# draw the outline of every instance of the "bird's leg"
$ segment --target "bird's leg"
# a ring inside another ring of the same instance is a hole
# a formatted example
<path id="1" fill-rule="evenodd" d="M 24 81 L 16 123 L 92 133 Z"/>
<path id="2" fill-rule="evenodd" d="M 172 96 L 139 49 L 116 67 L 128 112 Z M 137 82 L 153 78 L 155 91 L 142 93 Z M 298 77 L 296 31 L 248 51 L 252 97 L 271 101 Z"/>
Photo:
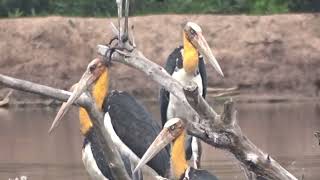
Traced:
<path id="1" fill-rule="evenodd" d="M 201 162 L 202 148 L 200 139 L 193 136 L 192 139 L 192 155 L 194 166 L 195 169 L 199 169 L 201 165 Z"/>
<path id="2" fill-rule="evenodd" d="M 124 41 L 128 40 L 129 34 L 128 36 L 128 31 L 129 25 L 128 24 L 129 8 L 129 0 L 126 0 L 125 3 L 125 19 L 124 26 L 123 41 Z"/>
<path id="3" fill-rule="evenodd" d="M 119 29 L 118 35 L 118 39 L 121 46 L 122 40 L 121 30 L 121 26 L 122 10 L 122 0 L 116 0 L 118 12 L 118 31 Z"/>

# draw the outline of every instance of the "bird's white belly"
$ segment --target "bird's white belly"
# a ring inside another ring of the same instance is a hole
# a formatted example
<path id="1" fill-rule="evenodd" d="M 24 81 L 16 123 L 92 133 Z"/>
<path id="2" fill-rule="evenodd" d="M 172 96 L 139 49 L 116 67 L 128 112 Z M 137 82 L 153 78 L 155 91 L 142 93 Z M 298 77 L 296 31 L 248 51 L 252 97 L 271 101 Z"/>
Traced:
<path id="1" fill-rule="evenodd" d="M 200 74 L 196 75 L 197 76 L 189 75 L 187 74 L 183 68 L 172 74 L 172 77 L 178 81 L 184 86 L 188 85 L 191 81 L 195 82 L 197 84 L 200 95 L 202 96 L 203 92 L 202 78 L 201 78 Z M 180 102 L 175 96 L 170 94 L 169 102 L 167 110 L 167 119 L 169 119 L 180 116 L 181 113 L 185 113 L 183 112 L 186 110 L 182 109 L 183 107 Z"/>
<path id="2" fill-rule="evenodd" d="M 82 150 L 82 160 L 85 167 L 91 178 L 91 179 L 96 180 L 108 180 L 102 173 L 98 167 L 94 158 L 91 148 L 91 143 L 89 142 Z"/>

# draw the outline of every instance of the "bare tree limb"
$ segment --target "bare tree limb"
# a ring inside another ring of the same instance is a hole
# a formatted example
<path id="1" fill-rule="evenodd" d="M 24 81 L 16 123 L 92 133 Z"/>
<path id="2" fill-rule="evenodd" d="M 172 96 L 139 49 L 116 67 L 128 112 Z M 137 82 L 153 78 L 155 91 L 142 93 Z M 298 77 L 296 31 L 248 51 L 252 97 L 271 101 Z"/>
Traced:
<path id="1" fill-rule="evenodd" d="M 231 152 L 240 162 L 242 166 L 251 172 L 255 173 L 257 178 L 283 180 L 295 180 L 297 179 L 268 155 L 255 146 L 242 132 L 236 120 L 236 114 L 234 111 L 233 102 L 228 102 L 225 107 L 224 112 L 221 118 L 198 93 L 198 89 L 194 84 L 184 87 L 177 81 L 172 78 L 163 68 L 149 60 L 138 50 L 133 47 L 128 39 L 124 42 L 121 36 L 122 28 L 120 27 L 122 0 L 117 0 L 119 21 L 119 31 L 118 29 L 119 42 L 118 47 L 126 50 L 121 51 L 117 50 L 115 53 L 111 54 L 111 60 L 122 63 L 139 70 L 161 85 L 173 95 L 179 99 L 182 107 L 186 108 L 184 112 L 180 112 L 177 116 L 187 121 L 189 133 L 200 138 L 205 142 L 211 145 Z M 36 88 L 26 86 L 22 87 L 11 82 L 9 86 L 22 90 L 26 89 L 30 92 L 36 92 L 56 99 L 65 100 L 64 97 L 69 95 L 62 91 L 61 94 L 57 91 L 52 92 L 53 94 L 41 92 Z M 91 100 L 91 105 L 86 104 L 84 100 L 83 104 L 93 119 L 99 119 L 94 121 L 94 125 L 98 126 L 102 134 L 103 132 L 101 129 L 103 127 L 102 114 L 98 112 Z M 108 57 L 109 47 L 98 45 L 98 52 L 102 55 Z M 117 175 L 122 168 L 121 164 L 117 164 L 117 168 L 114 169 Z M 110 139 L 107 134 L 103 134 L 105 137 L 106 148 Z M 127 29 L 128 23 L 124 23 Z M 103 149 L 109 153 L 107 148 Z M 115 159 L 118 159 L 117 154 Z"/>
<path id="2" fill-rule="evenodd" d="M 66 101 L 69 97 L 71 94 L 70 92 L 53 88 L 47 86 L 35 84 L 35 83 L 30 82 L 14 78 L 0 74 L 0 83 L 6 86 L 14 89 L 23 91 L 37 94 L 62 101 Z M 80 96 L 82 97 L 78 99 L 77 104 L 84 105 L 85 105 L 85 100 L 84 96 Z"/>
<path id="3" fill-rule="evenodd" d="M 319 146 L 320 144 L 320 131 L 316 131 L 315 133 L 314 131 L 314 135 L 318 141 Z"/>
<path id="4" fill-rule="evenodd" d="M 12 93 L 12 90 L 10 90 L 5 96 L 1 101 L 0 99 L 0 107 L 3 107 L 8 105 L 10 100 L 10 97 Z"/>
<path id="5" fill-rule="evenodd" d="M 240 168 L 244 171 L 244 174 L 247 180 L 256 180 L 255 174 L 247 170 L 247 168 L 241 166 Z"/>
<path id="6" fill-rule="evenodd" d="M 240 128 L 236 122 L 236 118 L 231 104 L 226 106 L 225 110 L 230 112 L 224 112 L 223 122 L 220 117 L 197 92 L 197 87 L 189 87 L 183 88 L 183 86 L 169 75 L 163 68 L 146 58 L 141 52 L 136 49 L 132 51 L 118 51 L 112 54 L 111 60 L 125 64 L 142 72 L 162 86 L 181 101 L 181 106 L 185 107 L 185 111 L 177 116 L 188 121 L 188 129 L 189 133 L 201 139 L 205 142 L 213 146 L 224 149 L 232 153 L 241 163 L 245 168 L 254 173 L 259 177 L 268 179 L 287 180 L 295 180 L 297 179 L 268 155 L 255 146 L 242 132 Z M 98 44 L 97 49 L 98 53 L 105 56 L 109 47 Z M 129 42 L 123 45 L 128 49 L 132 49 Z"/>
<path id="7" fill-rule="evenodd" d="M 208 92 L 207 97 L 215 98 L 222 97 L 231 96 L 235 96 L 240 94 L 240 92 L 232 91 L 227 91 L 229 92 L 224 92 L 213 94 L 209 93 Z"/>
<path id="8" fill-rule="evenodd" d="M 91 98 L 84 93 L 75 103 L 85 108 L 89 114 L 94 126 L 97 130 L 99 137 L 104 137 L 98 140 L 102 145 L 105 157 L 105 159 L 109 159 L 108 164 L 112 171 L 116 179 L 130 179 L 125 169 L 119 153 L 123 154 L 128 156 L 134 165 L 136 165 L 140 159 L 134 154 L 128 154 L 122 146 L 114 145 L 109 134 L 104 130 L 103 118 L 103 113 L 99 110 L 93 102 Z M 58 100 L 63 101 L 67 101 L 71 93 L 67 91 L 62 90 L 34 83 L 27 81 L 14 78 L 0 74 L 0 84 L 15 89 L 36 94 L 52 98 Z M 156 178 L 157 173 L 149 167 L 145 166 L 143 169 L 143 172 L 152 176 Z"/>
<path id="9" fill-rule="evenodd" d="M 222 92 L 228 92 L 237 90 L 240 88 L 237 86 L 229 88 L 216 88 L 208 87 L 207 89 L 207 93 L 211 93 Z"/>

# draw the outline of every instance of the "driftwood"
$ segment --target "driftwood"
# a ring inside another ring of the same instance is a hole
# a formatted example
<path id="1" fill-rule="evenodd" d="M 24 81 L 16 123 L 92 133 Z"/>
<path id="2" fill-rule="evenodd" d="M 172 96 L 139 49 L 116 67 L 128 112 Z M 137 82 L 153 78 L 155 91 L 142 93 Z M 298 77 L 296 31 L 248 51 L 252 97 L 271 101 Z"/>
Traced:
<path id="1" fill-rule="evenodd" d="M 296 178 L 273 159 L 269 155 L 258 148 L 243 134 L 236 120 L 236 112 L 234 109 L 234 104 L 232 101 L 228 101 L 225 105 L 224 112 L 219 116 L 199 94 L 197 86 L 194 83 L 187 87 L 183 87 L 179 82 L 174 79 L 161 67 L 148 59 L 137 49 L 133 47 L 129 40 L 122 42 L 121 49 L 110 55 L 110 47 L 102 45 L 97 46 L 98 53 L 103 56 L 111 57 L 112 61 L 122 63 L 139 70 L 155 81 L 179 99 L 181 103 L 181 106 L 185 107 L 185 111 L 177 115 L 183 119 L 187 120 L 188 128 L 189 133 L 199 138 L 210 145 L 229 151 L 239 160 L 242 166 L 251 172 L 255 173 L 258 178 L 286 180 L 287 179 L 296 180 Z M 115 29 L 113 32 L 117 32 Z"/>
<path id="2" fill-rule="evenodd" d="M 99 137 L 104 137 L 101 139 L 99 139 L 99 143 L 101 143 L 104 152 L 105 159 L 108 159 L 108 165 L 111 170 L 114 179 L 118 179 L 129 180 L 130 178 L 127 173 L 122 160 L 119 154 L 127 155 L 130 159 L 132 165 L 136 166 L 140 159 L 132 152 L 125 151 L 123 146 L 116 144 L 114 144 L 110 136 L 104 128 L 104 118 L 103 113 L 99 110 L 91 97 L 86 94 L 90 93 L 83 93 L 80 98 L 76 100 L 75 104 L 84 107 L 87 111 L 93 123 L 94 128 L 96 128 L 96 132 Z M 14 78 L 0 74 L 0 84 L 14 89 L 32 93 L 44 96 L 58 100 L 63 101 L 67 101 L 71 94 L 70 92 L 42 85 L 19 79 Z M 142 170 L 143 173 L 153 176 L 156 179 L 161 179 L 155 171 L 149 167 L 145 166 Z M 126 7 L 125 12 L 127 18 L 128 15 L 128 0 L 126 0 Z M 119 3 L 116 4 L 120 5 Z"/>
<path id="3" fill-rule="evenodd" d="M 119 147 L 113 144 L 109 134 L 105 133 L 103 122 L 103 113 L 99 111 L 93 102 L 93 100 L 85 93 L 74 103 L 83 107 L 89 112 L 90 117 L 93 121 L 94 126 L 97 128 L 99 135 L 101 132 L 101 137 L 105 138 L 100 140 L 103 145 L 103 149 L 105 153 L 105 158 L 110 160 L 109 165 L 112 166 L 112 169 L 115 169 L 115 177 L 119 177 L 117 174 L 121 175 L 120 178 L 127 179 L 122 176 L 126 174 L 125 169 L 122 169 L 123 165 L 122 161 L 117 158 L 120 158 L 118 151 L 122 154 L 128 155 L 130 158 L 131 163 L 135 166 L 140 160 L 134 153 L 130 154 L 126 151 L 123 151 L 124 147 Z M 67 101 L 71 93 L 67 91 L 61 90 L 31 82 L 14 78 L 0 74 L 0 84 L 14 89 L 32 93 L 44 96 L 58 100 L 63 101 Z M 142 168 L 144 174 L 148 174 L 148 175 L 156 177 L 157 173 L 148 166 Z M 114 157 L 114 159 L 110 159 L 109 157 Z"/>
<path id="4" fill-rule="evenodd" d="M 104 137 L 104 138 L 100 140 L 100 143 L 103 144 L 103 150 L 105 153 L 105 158 L 109 160 L 109 167 L 112 168 L 113 176 L 120 179 L 130 179 L 125 170 L 124 166 L 117 148 L 114 146 L 110 136 L 104 129 L 103 119 L 104 119 L 102 112 L 100 112 L 93 101 L 91 97 L 90 97 L 85 94 L 83 94 L 75 103 L 85 108 L 89 113 L 91 120 L 92 118 L 93 124 L 97 128 L 97 133 Z M 0 74 L 0 83 L 5 86 L 22 91 L 29 92 L 37 94 L 56 99 L 62 101 L 67 101 L 71 93 L 67 91 L 62 90 L 53 88 L 46 86 L 22 80 L 17 79 Z"/>
<path id="5" fill-rule="evenodd" d="M 112 56 L 112 60 L 126 64 L 143 72 L 149 77 L 164 87 L 181 101 L 181 105 L 185 107 L 186 111 L 178 115 L 183 119 L 187 120 L 189 125 L 188 129 L 191 134 L 199 138 L 212 146 L 224 149 L 234 154 L 244 167 L 253 172 L 259 177 L 263 177 L 267 179 L 277 179 L 281 180 L 290 179 L 297 179 L 268 155 L 255 146 L 242 132 L 236 121 L 236 117 L 233 102 L 229 101 L 225 106 L 225 110 L 222 116 L 218 115 L 199 94 L 194 86 L 189 87 L 184 89 L 181 84 L 172 78 L 163 68 L 144 57 L 142 53 L 136 49 L 131 52 L 126 52 L 114 53 Z M 107 52 L 108 47 L 99 44 L 98 48 L 98 52 L 103 55 Z M 186 92 L 187 98 L 185 95 Z"/>
<path id="6" fill-rule="evenodd" d="M 208 87 L 207 90 L 207 97 L 216 98 L 220 97 L 233 96 L 239 95 L 241 93 L 237 90 L 239 90 L 239 87 L 237 86 L 229 88 L 216 88 Z"/>
<path id="7" fill-rule="evenodd" d="M 207 93 L 219 93 L 226 92 L 230 92 L 234 91 L 239 90 L 239 87 L 237 86 L 229 88 L 216 88 L 208 87 L 207 89 Z"/>
<path id="8" fill-rule="evenodd" d="M 314 136 L 315 136 L 317 140 L 319 145 L 320 145 L 320 131 L 316 131 L 315 133 L 314 131 Z"/>
<path id="9" fill-rule="evenodd" d="M 12 95 L 12 90 L 10 90 L 4 97 L 1 101 L 0 99 L 0 107 L 4 107 L 9 105 L 10 99 L 11 93 Z"/>

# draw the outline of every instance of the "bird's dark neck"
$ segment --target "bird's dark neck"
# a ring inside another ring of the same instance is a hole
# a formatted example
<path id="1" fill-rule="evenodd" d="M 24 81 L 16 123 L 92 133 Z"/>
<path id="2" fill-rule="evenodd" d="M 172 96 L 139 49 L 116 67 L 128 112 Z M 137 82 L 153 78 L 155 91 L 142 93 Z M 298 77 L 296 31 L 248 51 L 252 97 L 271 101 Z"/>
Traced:
<path id="1" fill-rule="evenodd" d="M 108 69 L 106 68 L 104 72 L 100 75 L 98 79 L 95 83 L 91 90 L 91 93 L 97 106 L 97 107 L 101 109 L 102 107 L 103 102 L 108 93 L 109 78 L 108 73 Z M 88 114 L 84 108 L 80 108 L 79 112 L 80 124 L 80 130 L 83 135 L 84 135 L 91 129 L 93 125 L 91 120 Z"/>
<path id="2" fill-rule="evenodd" d="M 192 74 L 195 72 L 198 66 L 199 60 L 199 56 L 198 52 L 195 47 L 191 44 L 190 40 L 187 38 L 185 33 L 183 33 L 183 48 L 184 46 L 183 55 L 183 67 L 186 72 Z"/>

